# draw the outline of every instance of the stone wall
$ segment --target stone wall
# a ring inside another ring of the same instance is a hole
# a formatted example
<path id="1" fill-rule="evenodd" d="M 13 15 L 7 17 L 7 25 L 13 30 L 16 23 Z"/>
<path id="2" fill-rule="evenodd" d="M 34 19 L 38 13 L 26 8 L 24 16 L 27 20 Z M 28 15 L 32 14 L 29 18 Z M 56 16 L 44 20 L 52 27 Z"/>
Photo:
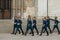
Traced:
<path id="1" fill-rule="evenodd" d="M 11 20 L 6 20 L 6 19 L 2 20 L 0 19 L 0 33 L 11 33 L 13 29 L 13 23 L 14 23 L 14 16 L 17 15 L 17 12 L 16 11 L 17 11 L 17 7 L 15 6 L 15 0 L 13 0 L 13 12 L 12 12 L 12 15 L 13 15 L 12 19 Z M 59 0 L 53 0 L 53 1 L 51 0 L 51 1 L 49 1 L 49 16 L 51 13 L 52 10 L 54 10 L 55 13 L 56 13 L 56 14 L 53 13 L 54 16 L 55 17 L 58 11 L 58 16 L 60 11 L 59 11 L 59 8 L 60 6 L 59 6 Z M 42 27 L 42 20 L 40 19 L 39 20 L 37 19 L 37 22 L 39 25 L 37 25 L 38 29 L 40 31 Z M 40 1 L 38 2 L 39 5 L 37 5 L 38 6 L 38 9 L 43 6 L 42 5 L 44 6 L 43 8 L 45 8 L 46 7 L 46 5 L 45 6 L 42 4 L 44 2 L 44 5 L 46 1 L 42 1 L 42 3 L 41 3 L 41 0 L 37 0 Z M 22 19 L 23 22 L 22 28 L 23 28 L 24 32 L 26 30 L 26 20 L 25 19 Z M 39 11 L 39 14 L 36 14 L 37 16 L 40 15 L 41 16 L 41 12 L 43 12 L 43 10 L 42 9 L 36 11 Z M 53 22 L 51 21 L 51 30 L 53 28 Z M 47 14 L 45 12 L 42 15 L 44 14 L 46 16 Z M 54 5 L 52 6 L 52 4 Z M 14 8 L 16 8 L 16 10 Z M 57 9 L 57 11 L 55 9 Z M 46 9 L 43 9 L 46 10 Z M 60 26 L 60 23 L 59 26 Z M 40 11 L 42 11 L 40 12 Z M 42 18 L 40 17 L 40 18 Z M 54 4 L 55 3 L 55 4 Z M 58 5 L 57 5 L 58 4 Z M 35 5 L 36 6 L 36 5 Z M 56 11 L 56 12 L 55 11 Z M 36 12 L 37 13 L 37 12 Z M 59 16 L 60 17 L 60 16 Z M 60 19 L 59 19 L 60 20 Z M 60 27 L 59 28 L 60 28 Z"/>

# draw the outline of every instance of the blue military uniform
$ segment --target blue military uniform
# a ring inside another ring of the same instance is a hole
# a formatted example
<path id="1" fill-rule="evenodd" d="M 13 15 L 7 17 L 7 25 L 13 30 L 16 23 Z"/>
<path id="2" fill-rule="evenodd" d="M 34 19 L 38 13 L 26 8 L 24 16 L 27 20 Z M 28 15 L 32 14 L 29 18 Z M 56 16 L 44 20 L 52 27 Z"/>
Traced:
<path id="1" fill-rule="evenodd" d="M 54 23 L 54 27 L 52 31 L 53 32 L 56 27 L 58 31 L 58 35 L 60 32 L 58 26 L 59 22 L 56 18 L 54 21 L 56 21 Z"/>
<path id="2" fill-rule="evenodd" d="M 52 32 L 50 26 L 50 19 L 47 19 L 47 27 L 49 30 L 51 34 Z"/>
<path id="3" fill-rule="evenodd" d="M 15 32 L 16 27 L 17 29 L 17 19 L 14 19 L 14 24 L 13 33 L 12 34 L 16 33 Z"/>
<path id="4" fill-rule="evenodd" d="M 42 35 L 44 29 L 47 33 L 47 37 L 49 34 L 47 30 L 47 20 L 45 20 L 47 19 L 43 20 L 43 25 L 40 36 Z"/>
<path id="5" fill-rule="evenodd" d="M 27 26 L 25 34 L 26 36 L 29 29 L 30 29 L 32 33 L 32 36 L 34 36 L 34 34 L 32 25 L 32 21 L 33 20 L 29 19 L 27 21 Z"/>
<path id="6" fill-rule="evenodd" d="M 18 19 L 17 20 L 17 29 L 15 35 L 17 32 L 19 28 L 22 32 L 22 36 L 24 33 L 22 29 L 22 20 Z M 19 32 L 20 32 L 20 31 L 19 30 Z"/>
<path id="7" fill-rule="evenodd" d="M 35 29 L 37 33 L 38 35 L 39 33 L 37 28 L 37 24 L 36 26 L 37 23 L 36 20 L 33 20 L 33 31 Z"/>

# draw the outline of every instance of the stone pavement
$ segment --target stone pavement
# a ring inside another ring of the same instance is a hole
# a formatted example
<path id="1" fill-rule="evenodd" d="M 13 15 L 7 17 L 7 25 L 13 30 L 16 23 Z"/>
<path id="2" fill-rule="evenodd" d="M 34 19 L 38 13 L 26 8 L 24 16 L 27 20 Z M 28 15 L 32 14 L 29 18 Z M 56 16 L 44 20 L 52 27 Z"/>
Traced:
<path id="1" fill-rule="evenodd" d="M 40 36 L 35 34 L 35 36 L 32 36 L 28 34 L 29 35 L 25 36 L 20 34 L 15 35 L 8 33 L 0 33 L 0 40 L 60 40 L 60 35 L 59 35 L 56 33 L 51 34 L 48 36 L 47 37 L 45 32 L 42 36 Z"/>

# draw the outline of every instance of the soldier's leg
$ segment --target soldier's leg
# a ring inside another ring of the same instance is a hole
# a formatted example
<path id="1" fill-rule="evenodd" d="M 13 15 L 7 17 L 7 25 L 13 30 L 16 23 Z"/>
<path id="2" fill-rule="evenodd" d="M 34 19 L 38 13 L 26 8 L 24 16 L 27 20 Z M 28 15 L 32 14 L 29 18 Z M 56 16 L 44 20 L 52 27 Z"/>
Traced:
<path id="1" fill-rule="evenodd" d="M 18 28 L 19 34 L 21 33 L 19 29 Z"/>
<path id="2" fill-rule="evenodd" d="M 20 28 L 22 32 L 22 36 L 24 33 L 22 27 L 20 27 Z"/>
<path id="3" fill-rule="evenodd" d="M 53 32 L 55 28 L 55 24 L 52 31 Z"/>
<path id="4" fill-rule="evenodd" d="M 33 29 L 34 28 L 30 27 L 32 35 L 33 37 L 34 35 Z"/>
<path id="5" fill-rule="evenodd" d="M 48 30 L 49 28 L 50 33 L 52 33 L 50 26 L 48 26 Z"/>
<path id="6" fill-rule="evenodd" d="M 58 31 L 58 34 L 60 34 L 60 32 L 58 26 L 56 27 Z"/>
<path id="7" fill-rule="evenodd" d="M 47 31 L 47 37 L 49 34 L 47 28 L 45 28 L 46 33 Z"/>
<path id="8" fill-rule="evenodd" d="M 28 33 L 31 34 L 32 34 L 32 32 Z M 33 25 L 33 29 L 34 31 L 34 27 Z"/>
<path id="9" fill-rule="evenodd" d="M 43 26 L 41 32 L 40 37 L 42 35 L 43 31 L 44 30 L 45 30 Z"/>
<path id="10" fill-rule="evenodd" d="M 45 29 L 44 28 L 43 33 L 45 33 Z"/>
<path id="11" fill-rule="evenodd" d="M 45 33 L 45 31 L 47 30 L 43 29 L 43 33 Z"/>
<path id="12" fill-rule="evenodd" d="M 18 30 L 18 28 L 16 28 L 15 31 L 15 36 Z"/>
<path id="13" fill-rule="evenodd" d="M 14 26 L 12 34 L 14 34 L 15 30 L 15 28 Z"/>
<path id="14" fill-rule="evenodd" d="M 38 35 L 39 33 L 39 32 L 36 26 L 35 29 L 37 33 Z"/>
<path id="15" fill-rule="evenodd" d="M 28 26 L 26 29 L 25 35 L 27 35 L 29 28 Z"/>
<path id="16" fill-rule="evenodd" d="M 31 30 L 30 33 L 28 34 L 31 34 Z"/>

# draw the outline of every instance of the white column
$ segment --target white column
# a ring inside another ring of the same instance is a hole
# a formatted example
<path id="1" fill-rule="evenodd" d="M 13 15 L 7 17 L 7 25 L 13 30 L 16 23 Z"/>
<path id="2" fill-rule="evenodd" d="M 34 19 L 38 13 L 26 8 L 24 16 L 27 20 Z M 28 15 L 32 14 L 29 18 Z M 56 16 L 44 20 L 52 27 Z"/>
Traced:
<path id="1" fill-rule="evenodd" d="M 17 8 L 18 4 L 18 0 L 15 0 L 16 9 L 15 13 L 16 12 L 15 16 L 16 14 L 17 16 Z"/>
<path id="2" fill-rule="evenodd" d="M 35 14 L 37 18 L 38 15 L 38 0 L 35 0 Z"/>
<path id="3" fill-rule="evenodd" d="M 24 0 L 21 0 L 21 17 L 24 17 L 23 10 Z"/>

